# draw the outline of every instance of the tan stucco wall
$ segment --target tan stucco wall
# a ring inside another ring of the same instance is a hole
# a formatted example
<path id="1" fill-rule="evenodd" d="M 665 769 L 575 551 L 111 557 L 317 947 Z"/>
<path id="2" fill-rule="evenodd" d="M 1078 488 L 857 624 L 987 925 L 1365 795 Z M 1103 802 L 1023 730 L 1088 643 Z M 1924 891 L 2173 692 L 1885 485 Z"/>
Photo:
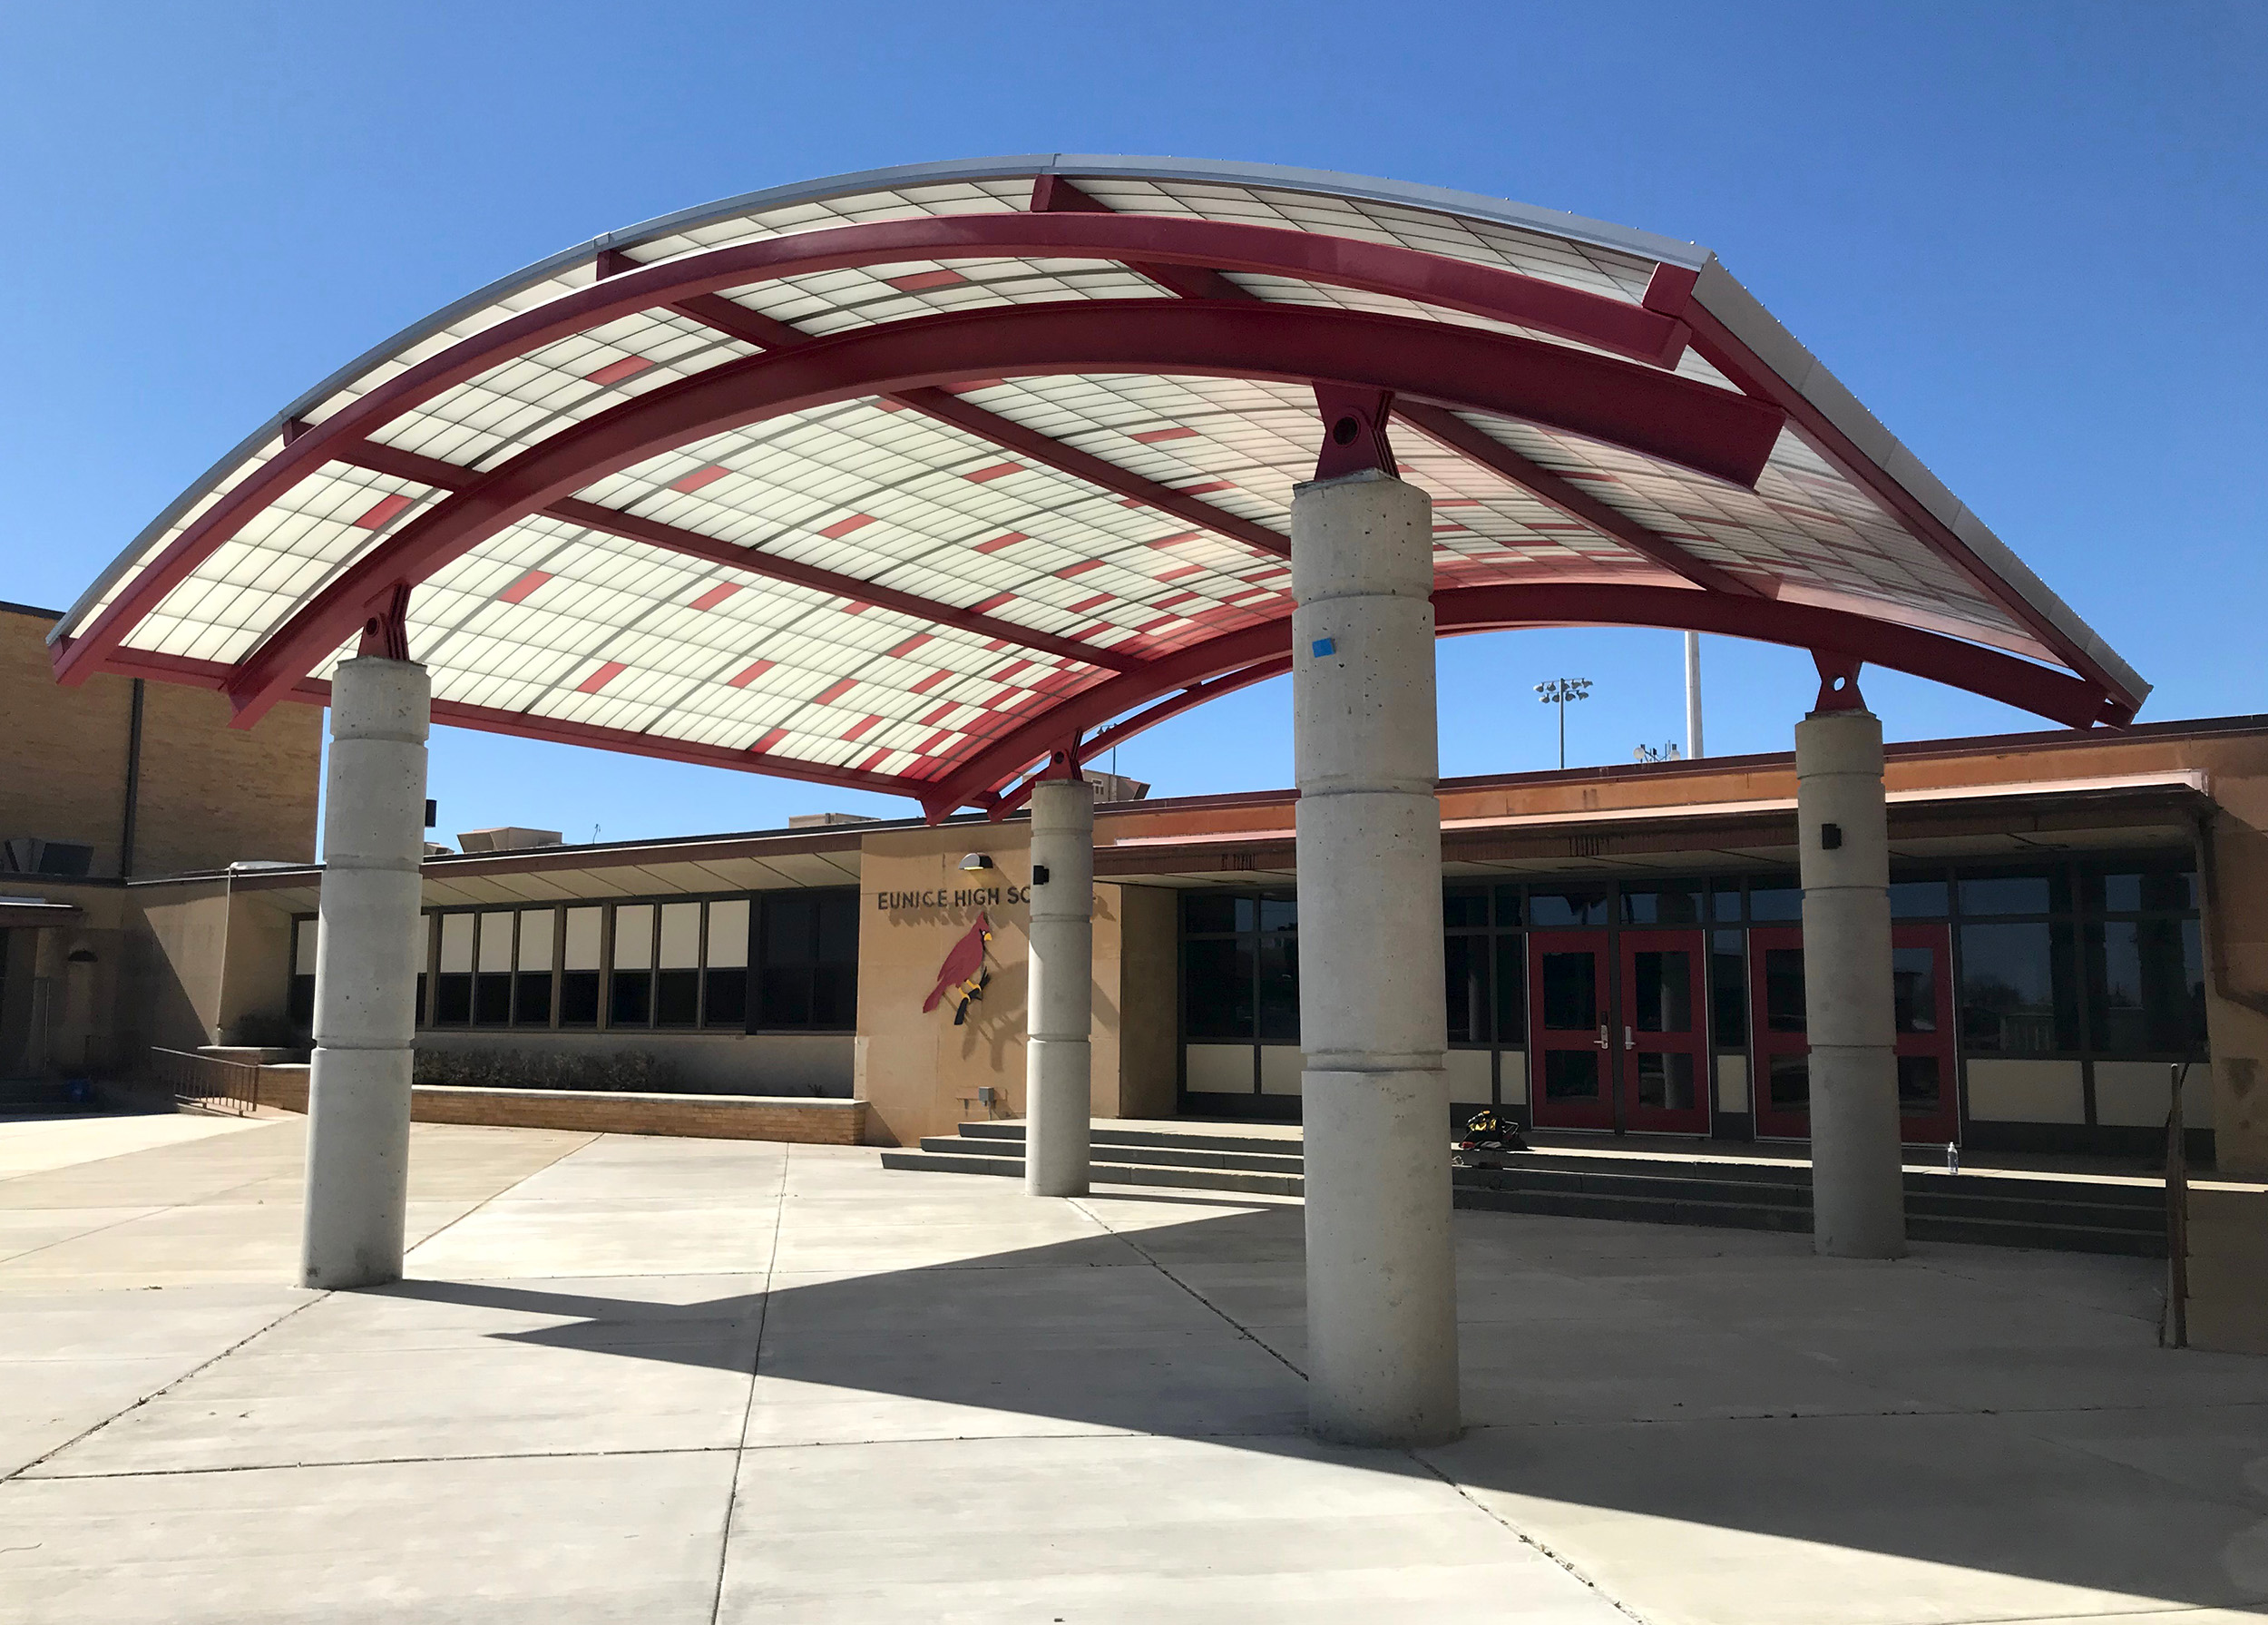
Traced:
<path id="1" fill-rule="evenodd" d="M 872 1103 L 868 1134 L 877 1143 L 913 1144 L 923 1136 L 949 1133 L 963 1118 L 984 1116 L 977 1091 L 988 1085 L 1002 1091 L 992 1114 L 1008 1118 L 1023 1114 L 1029 907 L 1019 896 L 1030 881 L 1028 828 L 1021 823 L 881 832 L 862 843 L 859 1007 L 854 1091 Z M 1127 998 L 1122 887 L 1106 884 L 1095 887 L 1091 1108 L 1096 1118 L 1127 1116 L 1119 1029 Z M 921 1009 L 947 952 L 982 911 L 994 932 L 986 960 L 992 978 L 963 1026 L 954 1027 L 950 1001 L 925 1014 Z M 1154 1099 L 1158 1035 L 1148 1030 L 1136 1043 L 1137 1094 L 1145 1103 Z M 945 893 L 943 906 L 878 907 L 886 893 Z M 1162 1007 L 1147 990 L 1139 1007 L 1161 1010 L 1168 1068 L 1174 1009 L 1169 986 Z M 1154 932 L 1139 935 L 1134 960 L 1154 983 Z M 971 851 L 992 855 L 996 867 L 973 876 L 958 866 Z M 998 902 L 953 901 L 953 895 L 996 889 Z M 1164 1100 L 1170 1109 L 1170 1071 Z"/>

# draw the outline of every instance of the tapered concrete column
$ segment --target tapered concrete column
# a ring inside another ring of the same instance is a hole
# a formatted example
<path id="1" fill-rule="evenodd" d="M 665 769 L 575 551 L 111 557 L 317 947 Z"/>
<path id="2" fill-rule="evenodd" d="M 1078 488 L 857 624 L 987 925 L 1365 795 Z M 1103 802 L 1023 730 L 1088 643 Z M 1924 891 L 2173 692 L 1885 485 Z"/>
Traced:
<path id="1" fill-rule="evenodd" d="M 311 1078 L 301 1280 L 308 1287 L 354 1287 L 396 1281 L 402 1274 L 416 984 L 430 686 L 425 668 L 407 661 L 364 656 L 341 663 L 333 676 Z"/>
<path id="2" fill-rule="evenodd" d="M 1795 729 L 1813 1189 L 1814 1245 L 1822 1256 L 1879 1258 L 1900 1258 L 1906 1252 L 1896 1061 L 1882 728 L 1871 711 L 1813 711 Z"/>
<path id="3" fill-rule="evenodd" d="M 1460 1432 L 1445 1036 L 1430 499 L 1421 490 L 1374 470 L 1298 485 L 1293 504 L 1294 670 L 1305 1150 L 1309 1397 L 1312 1425 L 1326 1439 L 1369 1445 L 1443 1443 Z"/>
<path id="4" fill-rule="evenodd" d="M 1092 999 L 1093 792 L 1083 778 L 1052 778 L 1037 783 L 1030 801 L 1031 864 L 1026 1100 L 1026 1190 L 1031 1196 L 1059 1197 L 1084 1194 L 1089 1189 Z"/>

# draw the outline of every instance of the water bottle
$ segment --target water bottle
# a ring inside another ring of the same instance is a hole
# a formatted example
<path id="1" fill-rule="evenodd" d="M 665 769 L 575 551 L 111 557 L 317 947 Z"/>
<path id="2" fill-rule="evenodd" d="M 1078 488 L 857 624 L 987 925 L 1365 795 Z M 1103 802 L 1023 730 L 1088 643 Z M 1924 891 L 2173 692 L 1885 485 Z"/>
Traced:
<path id="1" fill-rule="evenodd" d="M 1960 1157 L 1957 1142 L 1948 1141 L 1945 1148 L 1946 1157 L 1946 1170 L 1950 1175 L 1958 1174 L 1960 1170 Z"/>

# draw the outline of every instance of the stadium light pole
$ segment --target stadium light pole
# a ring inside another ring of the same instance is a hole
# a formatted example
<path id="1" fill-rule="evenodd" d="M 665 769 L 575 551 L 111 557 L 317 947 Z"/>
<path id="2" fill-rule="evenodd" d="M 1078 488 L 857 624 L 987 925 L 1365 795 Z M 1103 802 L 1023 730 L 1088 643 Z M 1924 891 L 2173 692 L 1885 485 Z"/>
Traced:
<path id="1" fill-rule="evenodd" d="M 1536 685 L 1536 691 L 1543 704 L 1558 706 L 1559 728 L 1559 767 L 1563 771 L 1566 764 L 1566 707 L 1571 701 L 1586 699 L 1592 685 L 1592 680 L 1581 678 L 1555 678 Z"/>

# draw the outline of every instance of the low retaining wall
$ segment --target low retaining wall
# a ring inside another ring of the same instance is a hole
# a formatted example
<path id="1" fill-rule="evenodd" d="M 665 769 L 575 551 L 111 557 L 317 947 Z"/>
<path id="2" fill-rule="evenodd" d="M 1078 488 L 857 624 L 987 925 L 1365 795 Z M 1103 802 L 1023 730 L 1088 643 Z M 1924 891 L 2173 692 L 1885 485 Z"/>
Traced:
<path id="1" fill-rule="evenodd" d="M 412 1091 L 412 1121 L 488 1126 L 574 1129 L 598 1132 L 855 1145 L 865 1138 L 867 1101 L 827 1097 L 775 1097 L 485 1088 L 418 1084 Z M 307 1109 L 309 1069 L 304 1065 L 272 1065 L 260 1068 L 259 1104 L 303 1113 Z"/>

